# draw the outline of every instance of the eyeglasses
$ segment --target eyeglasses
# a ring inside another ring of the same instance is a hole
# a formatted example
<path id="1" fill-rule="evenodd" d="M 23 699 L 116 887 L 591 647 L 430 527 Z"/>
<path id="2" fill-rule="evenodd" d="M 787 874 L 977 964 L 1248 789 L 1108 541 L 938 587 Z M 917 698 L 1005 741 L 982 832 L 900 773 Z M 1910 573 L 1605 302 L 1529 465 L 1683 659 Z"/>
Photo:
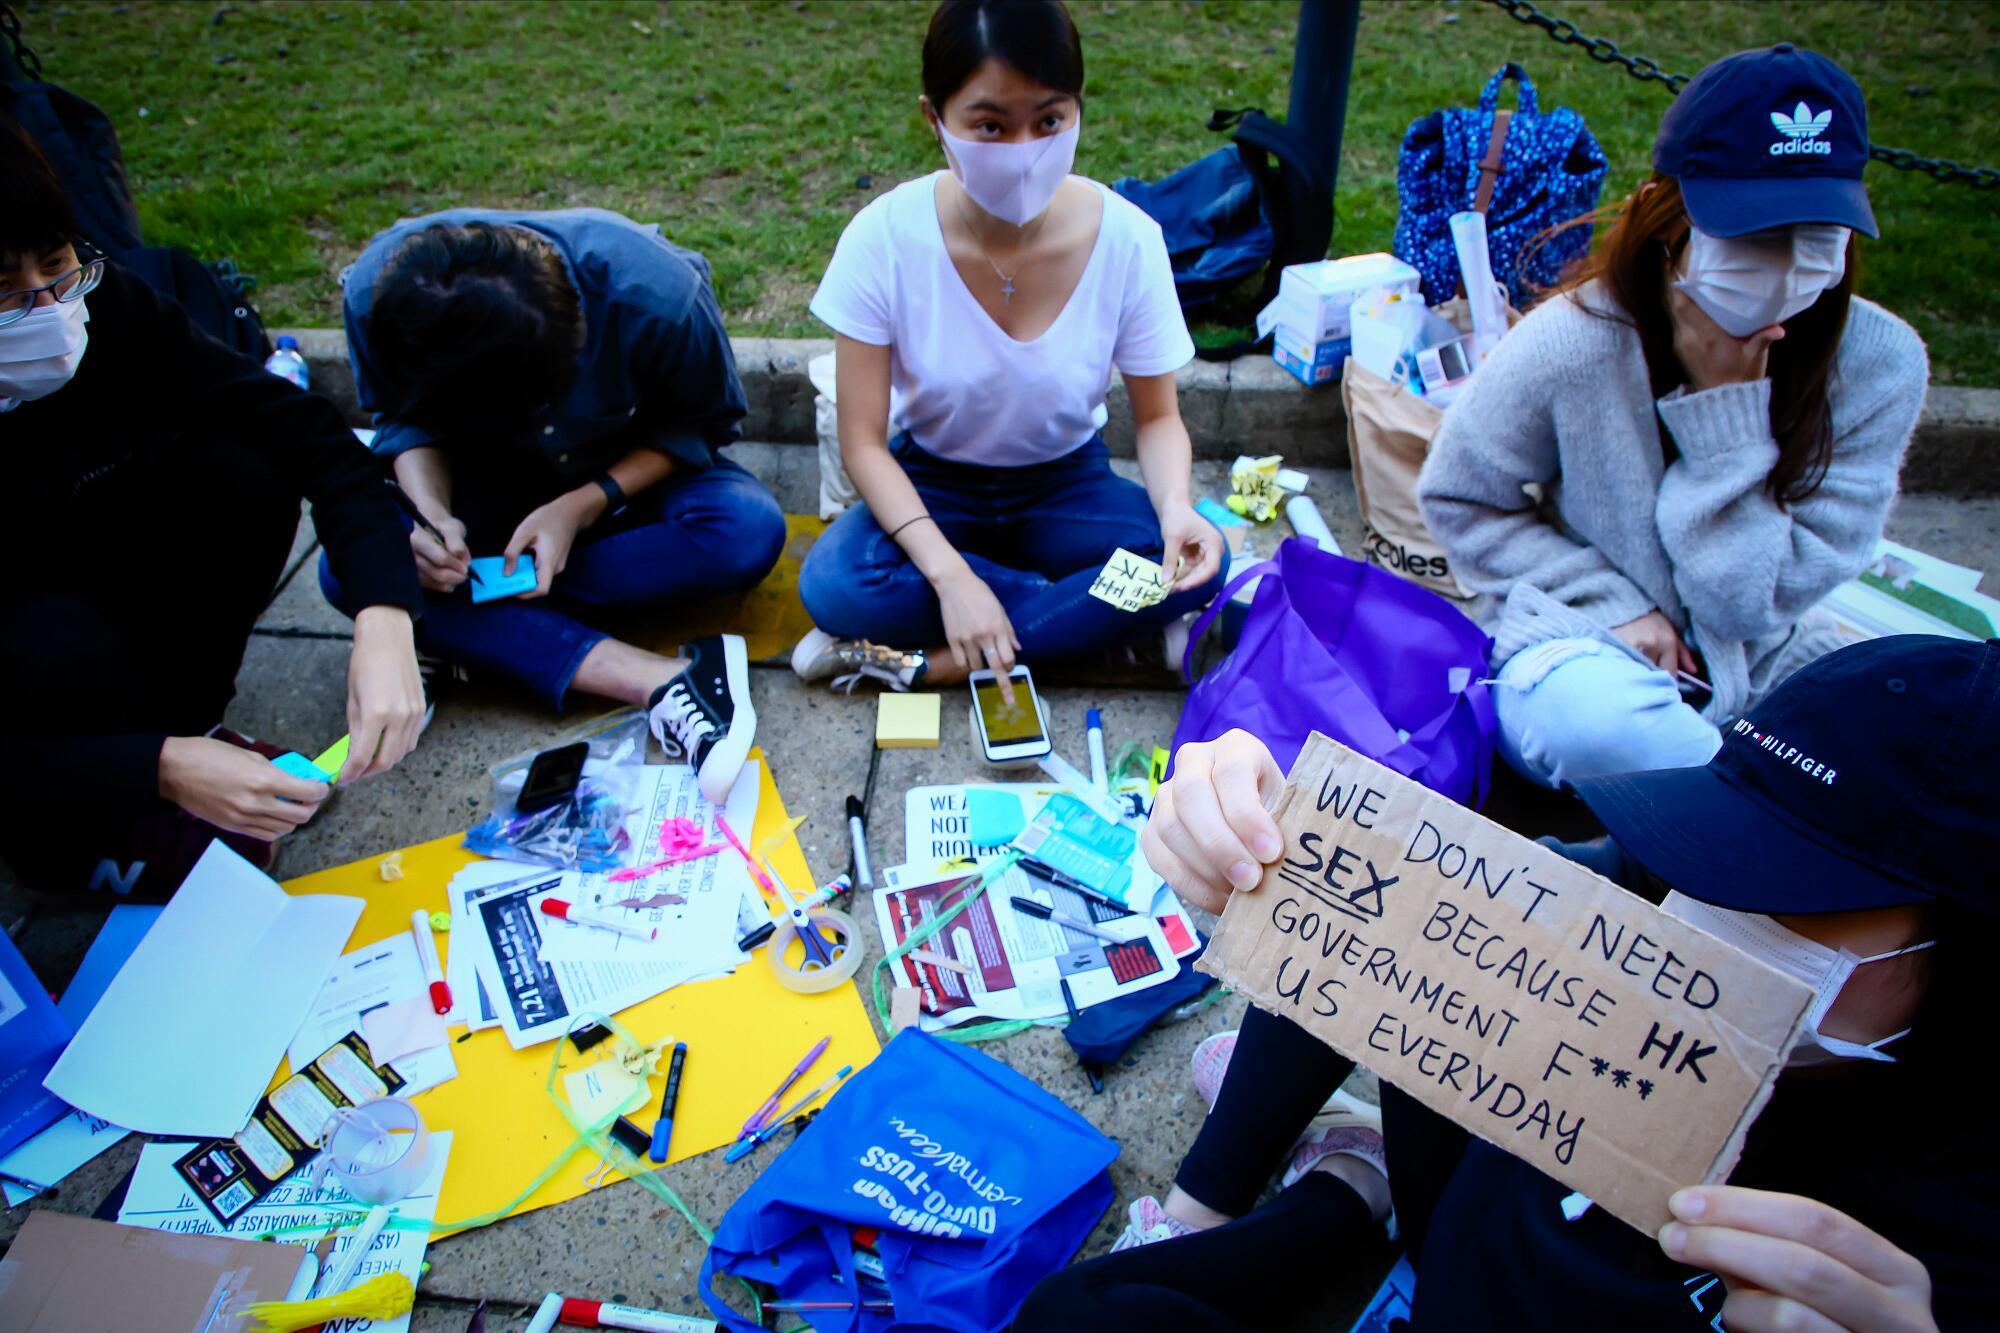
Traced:
<path id="1" fill-rule="evenodd" d="M 24 319 L 35 307 L 41 292 L 49 292 L 58 303 L 67 303 L 79 300 L 100 284 L 107 261 L 101 257 L 86 259 L 80 266 L 65 273 L 52 282 L 35 288 L 0 293 L 0 328 Z"/>

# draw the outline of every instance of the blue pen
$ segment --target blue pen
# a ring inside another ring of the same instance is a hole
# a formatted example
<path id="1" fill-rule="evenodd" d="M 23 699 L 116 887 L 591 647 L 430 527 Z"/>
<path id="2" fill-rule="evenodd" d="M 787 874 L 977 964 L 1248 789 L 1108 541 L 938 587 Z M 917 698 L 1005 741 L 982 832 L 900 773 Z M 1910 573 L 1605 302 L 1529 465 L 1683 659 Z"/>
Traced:
<path id="1" fill-rule="evenodd" d="M 734 1162 L 753 1151 L 765 1140 L 799 1115 L 806 1107 L 833 1088 L 852 1072 L 853 1066 L 848 1064 L 812 1090 L 796 1100 L 791 1105 L 775 1115 L 753 1135 L 739 1140 L 725 1151 L 724 1162 Z"/>
<path id="2" fill-rule="evenodd" d="M 649 1155 L 651 1160 L 663 1164 L 667 1159 L 674 1116 L 687 1049 L 686 1042 L 676 1042 L 673 1049 L 659 1116 L 652 1130 Z"/>
<path id="3" fill-rule="evenodd" d="M 1100 710 L 1092 706 L 1086 713 L 1086 727 L 1092 784 L 1098 791 L 1108 793 L 1109 787 L 1103 727 Z"/>

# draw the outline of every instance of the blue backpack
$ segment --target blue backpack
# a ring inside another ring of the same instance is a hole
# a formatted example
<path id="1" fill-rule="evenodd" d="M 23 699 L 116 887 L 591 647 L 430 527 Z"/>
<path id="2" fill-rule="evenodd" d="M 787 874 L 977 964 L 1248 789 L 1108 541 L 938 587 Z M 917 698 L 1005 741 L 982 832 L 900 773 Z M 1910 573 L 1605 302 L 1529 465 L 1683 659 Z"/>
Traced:
<path id="1" fill-rule="evenodd" d="M 1436 305 L 1453 297 L 1462 284 L 1448 221 L 1454 213 L 1471 210 L 1486 213 L 1492 269 L 1517 308 L 1527 309 L 1539 290 L 1556 285 L 1565 266 L 1588 249 L 1591 228 L 1573 227 L 1530 247 L 1539 234 L 1594 210 L 1608 169 L 1606 156 L 1578 113 L 1568 107 L 1541 114 L 1536 89 L 1521 66 L 1510 61 L 1485 84 L 1476 109 L 1456 108 L 1437 111 L 1414 122 L 1405 135 L 1398 163 L 1397 182 L 1400 209 L 1392 252 L 1419 271 L 1426 302 Z M 1501 84 L 1510 78 L 1518 83 L 1518 109 L 1512 112 L 1497 109 Z"/>
<path id="2" fill-rule="evenodd" d="M 1033 1286 L 1072 1257 L 1114 1198 L 1107 1168 L 1119 1147 L 1044 1089 L 991 1057 L 911 1028 L 897 1035 L 867 1067 L 851 1077 L 794 1141 L 745 1191 L 718 1226 L 700 1276 L 701 1292 L 724 1325 L 737 1333 L 755 1333 L 759 1326 L 727 1307 L 716 1293 L 716 1278 L 728 1275 L 771 1285 L 784 1299 L 849 1304 L 860 1298 L 864 1308 L 816 1312 L 809 1322 L 822 1333 L 884 1333 L 888 1330 L 994 1333 L 1006 1328 Z"/>

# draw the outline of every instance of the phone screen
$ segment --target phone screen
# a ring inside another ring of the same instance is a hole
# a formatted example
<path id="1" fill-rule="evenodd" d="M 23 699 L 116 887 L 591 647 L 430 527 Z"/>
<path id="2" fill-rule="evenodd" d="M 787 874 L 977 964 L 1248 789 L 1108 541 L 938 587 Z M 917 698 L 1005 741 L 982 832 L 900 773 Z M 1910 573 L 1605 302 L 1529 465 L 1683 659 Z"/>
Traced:
<path id="1" fill-rule="evenodd" d="M 975 693 L 988 741 L 995 746 L 1040 742 L 1044 738 L 1040 714 L 1031 686 L 1025 677 L 1012 677 L 1015 701 L 1011 706 L 1006 703 L 999 690 L 997 681 L 982 681 L 976 686 Z"/>

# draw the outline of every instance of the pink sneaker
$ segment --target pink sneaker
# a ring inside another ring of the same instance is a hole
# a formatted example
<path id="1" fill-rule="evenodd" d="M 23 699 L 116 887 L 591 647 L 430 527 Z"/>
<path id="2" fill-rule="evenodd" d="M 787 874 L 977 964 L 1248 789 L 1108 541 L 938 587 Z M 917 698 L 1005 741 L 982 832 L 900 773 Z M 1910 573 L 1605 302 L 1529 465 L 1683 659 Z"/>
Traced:
<path id="1" fill-rule="evenodd" d="M 1326 1156 L 1344 1154 L 1359 1158 L 1373 1166 L 1387 1178 L 1388 1173 L 1381 1129 L 1380 1109 L 1342 1092 L 1337 1092 L 1315 1120 L 1315 1128 L 1294 1147 L 1281 1182 L 1281 1188 L 1289 1188 Z"/>
<path id="2" fill-rule="evenodd" d="M 1236 1029 L 1211 1035 L 1201 1041 L 1193 1051 L 1190 1064 L 1192 1081 L 1196 1090 L 1208 1108 L 1212 1111 L 1238 1038 Z"/>
<path id="3" fill-rule="evenodd" d="M 1199 1230 L 1168 1215 L 1159 1201 L 1151 1196 L 1142 1196 L 1129 1206 L 1127 1227 L 1112 1247 L 1113 1253 L 1166 1240 L 1194 1234 Z"/>

